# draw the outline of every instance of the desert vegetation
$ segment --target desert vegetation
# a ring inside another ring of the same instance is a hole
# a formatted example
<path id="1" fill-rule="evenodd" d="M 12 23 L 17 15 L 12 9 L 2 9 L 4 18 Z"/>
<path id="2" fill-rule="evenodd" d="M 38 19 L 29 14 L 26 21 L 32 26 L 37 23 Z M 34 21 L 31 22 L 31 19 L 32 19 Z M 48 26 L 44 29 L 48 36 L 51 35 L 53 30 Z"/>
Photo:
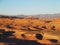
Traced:
<path id="1" fill-rule="evenodd" d="M 30 44 L 30 45 L 36 45 L 37 44 L 37 45 L 40 45 L 41 44 L 42 45 L 42 44 L 59 44 L 60 43 L 60 35 L 59 34 L 60 34 L 60 18 L 47 18 L 47 19 L 46 18 L 33 18 L 33 17 L 29 17 L 27 18 L 26 16 L 25 18 L 19 18 L 19 17 L 11 17 L 11 16 L 9 17 L 9 16 L 0 16 L 0 42 L 6 42 L 6 43 L 11 44 L 11 43 L 15 45 L 15 43 L 16 43 L 16 45 L 18 44 L 20 44 L 20 41 L 22 43 L 26 42 L 27 44 L 26 45 L 29 45 Z M 15 42 L 17 40 L 18 42 Z M 21 44 L 21 45 L 24 45 L 24 44 Z M 8 41 L 8 40 L 10 40 Z M 13 43 L 12 42 L 13 41 Z M 30 43 L 28 44 L 28 43 Z M 35 44 L 35 43 L 37 43 Z M 3 41 L 4 40 L 4 41 Z M 10 41 L 10 42 L 9 42 Z M 28 42 L 28 43 L 27 42 Z"/>

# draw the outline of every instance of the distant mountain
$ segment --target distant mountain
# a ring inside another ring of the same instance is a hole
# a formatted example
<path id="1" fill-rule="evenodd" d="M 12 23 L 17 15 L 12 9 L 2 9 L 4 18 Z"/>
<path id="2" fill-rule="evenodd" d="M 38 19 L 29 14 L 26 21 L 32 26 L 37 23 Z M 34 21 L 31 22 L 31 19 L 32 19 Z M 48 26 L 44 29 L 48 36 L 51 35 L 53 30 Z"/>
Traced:
<path id="1" fill-rule="evenodd" d="M 57 14 L 43 14 L 31 15 L 19 15 L 15 17 L 30 17 L 41 18 L 53 18 L 60 17 L 60 13 L 55 13 Z"/>
<path id="2" fill-rule="evenodd" d="M 35 15 L 31 15 L 32 17 L 43 18 L 53 18 L 60 17 L 60 13 L 56 13 L 58 14 L 41 14 Z"/>
<path id="3" fill-rule="evenodd" d="M 5 17 L 6 18 L 7 17 L 18 18 L 30 17 L 37 18 L 53 18 L 60 17 L 60 13 L 56 13 L 58 14 L 43 14 L 31 15 L 18 15 L 12 16 L 14 15 L 10 16 L 4 15 L 0 15 L 0 17 Z"/>

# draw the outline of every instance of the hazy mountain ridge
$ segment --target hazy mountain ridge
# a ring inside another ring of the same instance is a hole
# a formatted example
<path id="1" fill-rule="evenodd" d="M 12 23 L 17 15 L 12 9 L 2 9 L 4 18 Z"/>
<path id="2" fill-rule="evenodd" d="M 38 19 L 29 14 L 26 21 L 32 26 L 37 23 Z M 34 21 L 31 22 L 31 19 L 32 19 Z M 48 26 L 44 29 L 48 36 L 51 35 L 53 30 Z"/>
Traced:
<path id="1" fill-rule="evenodd" d="M 0 15 L 0 17 L 5 17 L 6 18 L 7 17 L 18 18 L 30 17 L 41 18 L 53 18 L 60 17 L 60 13 L 56 13 L 58 14 L 42 14 L 30 15 L 14 15 L 16 16 L 10 15 Z"/>

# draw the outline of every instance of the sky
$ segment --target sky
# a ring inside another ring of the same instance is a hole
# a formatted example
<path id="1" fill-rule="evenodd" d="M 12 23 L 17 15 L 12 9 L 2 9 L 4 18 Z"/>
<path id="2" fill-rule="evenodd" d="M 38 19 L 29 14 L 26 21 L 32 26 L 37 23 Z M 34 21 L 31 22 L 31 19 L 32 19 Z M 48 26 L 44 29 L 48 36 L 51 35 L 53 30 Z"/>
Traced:
<path id="1" fill-rule="evenodd" d="M 13 15 L 18 15 L 23 14 L 27 15 L 38 14 L 47 14 L 60 13 L 60 0 L 0 0 L 0 14 L 4 14 Z"/>

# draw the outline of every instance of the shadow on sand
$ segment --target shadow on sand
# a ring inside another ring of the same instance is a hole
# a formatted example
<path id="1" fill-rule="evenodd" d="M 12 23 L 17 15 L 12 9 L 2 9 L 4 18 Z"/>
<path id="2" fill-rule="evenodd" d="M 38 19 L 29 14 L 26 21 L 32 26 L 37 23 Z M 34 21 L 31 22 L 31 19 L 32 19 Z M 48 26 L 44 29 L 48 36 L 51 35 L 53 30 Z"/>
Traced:
<path id="1" fill-rule="evenodd" d="M 10 36 L 14 36 L 13 33 L 15 32 L 7 31 L 7 32 L 3 30 L 0 30 L 0 42 L 6 43 L 3 45 L 43 45 L 43 44 L 36 42 L 38 41 L 28 40 L 24 40 L 16 38 L 16 37 L 13 38 L 9 37 L 11 38 L 7 38 Z"/>

